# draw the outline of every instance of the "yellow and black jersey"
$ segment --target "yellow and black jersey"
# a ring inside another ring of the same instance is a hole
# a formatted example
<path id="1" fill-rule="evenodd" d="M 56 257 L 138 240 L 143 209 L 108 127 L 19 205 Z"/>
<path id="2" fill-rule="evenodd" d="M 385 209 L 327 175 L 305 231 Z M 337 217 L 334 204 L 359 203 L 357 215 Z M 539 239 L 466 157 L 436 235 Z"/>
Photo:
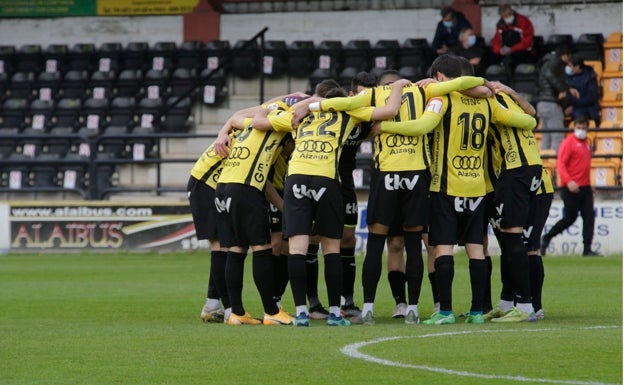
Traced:
<path id="1" fill-rule="evenodd" d="M 382 133 L 374 138 L 374 167 L 381 171 L 411 171 L 427 169 L 430 163 L 430 154 L 427 137 L 423 136 L 407 136 L 395 133 L 386 133 Z M 432 97 L 444 95 L 452 91 L 457 91 L 475 87 L 483 84 L 483 78 L 471 77 L 461 77 L 450 81 L 430 84 L 424 89 L 413 84 L 403 87 L 401 105 L 398 113 L 392 120 L 396 122 L 405 121 L 412 121 L 419 118 L 424 111 L 427 100 Z M 321 101 L 321 110 L 348 110 L 359 107 L 368 106 L 384 106 L 392 91 L 392 86 L 380 86 L 366 90 L 351 98 L 334 98 Z"/>
<path id="2" fill-rule="evenodd" d="M 281 153 L 280 153 L 275 162 L 272 166 L 269 175 L 269 181 L 272 183 L 276 190 L 280 192 L 284 190 L 284 182 L 286 175 L 288 163 L 288 157 Z"/>
<path id="3" fill-rule="evenodd" d="M 338 166 L 343 144 L 357 124 L 363 121 L 369 121 L 374 111 L 374 107 L 366 107 L 344 112 L 312 112 L 300 123 L 296 131 L 295 146 L 288 167 L 288 175 L 306 175 L 323 176 L 333 179 L 340 180 Z"/>
<path id="4" fill-rule="evenodd" d="M 545 194 L 553 194 L 554 192 L 554 188 L 553 184 L 552 177 L 548 171 L 545 167 L 542 167 L 542 175 L 541 184 L 537 191 L 536 190 L 536 195 Z"/>
<path id="5" fill-rule="evenodd" d="M 527 114 L 512 111 L 500 105 L 495 99 L 477 98 L 466 96 L 458 92 L 452 92 L 447 95 L 430 99 L 422 117 L 413 122 L 382 122 L 381 132 L 394 132 L 409 135 L 421 135 L 433 131 L 431 172 L 432 178 L 430 190 L 452 196 L 469 197 L 484 196 L 486 192 L 484 170 L 484 154 L 488 129 L 490 122 L 503 123 L 523 129 L 532 129 L 535 125 L 535 119 Z"/>
<path id="6" fill-rule="evenodd" d="M 497 178 L 499 174 L 499 170 L 495 170 L 494 166 L 496 162 L 491 160 L 494 155 L 495 157 L 495 152 L 493 151 L 493 147 L 491 138 L 488 138 L 488 142 L 484 154 L 484 177 L 486 190 L 486 194 L 494 191 L 497 182 Z"/>
<path id="7" fill-rule="evenodd" d="M 283 145 L 283 140 L 287 133 L 282 131 L 263 131 L 254 129 L 247 122 L 251 119 L 246 119 L 246 128 L 236 137 L 236 141 L 232 146 L 227 158 L 223 162 L 223 169 L 219 178 L 219 183 L 238 183 L 252 186 L 262 191 L 268 178 L 269 171 L 281 152 L 281 148 Z"/>
<path id="8" fill-rule="evenodd" d="M 214 189 L 216 188 L 223 165 L 222 163 L 223 158 L 214 151 L 214 142 L 204 151 L 191 170 L 191 175 L 195 178 L 203 182 Z M 232 139 L 232 143 L 233 145 L 240 130 L 232 130 L 229 135 Z"/>
<path id="9" fill-rule="evenodd" d="M 494 146 L 493 151 L 498 154 L 491 159 L 500 163 L 494 166 L 501 171 L 509 169 L 514 169 L 524 166 L 541 165 L 541 159 L 537 142 L 531 130 L 521 130 L 514 127 L 498 123 L 500 124 L 491 124 L 488 134 L 494 141 Z M 510 110 L 520 112 L 524 112 L 511 97 L 503 93 L 498 93 L 495 97 L 498 102 L 504 107 Z"/>

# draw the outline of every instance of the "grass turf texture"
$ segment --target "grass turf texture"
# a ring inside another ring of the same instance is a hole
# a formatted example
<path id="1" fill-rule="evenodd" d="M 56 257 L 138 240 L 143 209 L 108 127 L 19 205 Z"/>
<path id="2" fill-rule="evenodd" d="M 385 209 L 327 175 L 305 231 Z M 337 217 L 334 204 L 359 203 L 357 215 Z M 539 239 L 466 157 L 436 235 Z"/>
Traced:
<path id="1" fill-rule="evenodd" d="M 376 325 L 372 327 L 355 325 L 347 328 L 329 328 L 321 321 L 313 321 L 311 328 L 248 326 L 234 326 L 201 323 L 199 314 L 204 301 L 209 260 L 206 252 L 161 254 L 8 255 L 0 257 L 0 383 L 4 385 L 29 384 L 315 384 L 443 384 L 622 383 L 622 256 L 603 258 L 545 257 L 546 280 L 544 292 L 546 319 L 535 323 L 467 325 L 458 317 L 458 324 L 441 326 L 407 325 L 390 317 L 394 305 L 384 273 L 380 283 L 375 310 Z M 456 315 L 469 308 L 469 288 L 466 256 L 457 256 L 454 289 L 454 307 Z M 378 358 L 403 363 L 404 367 L 386 366 L 354 358 L 340 352 L 344 346 L 385 337 L 400 337 L 360 347 L 359 352 Z M 257 317 L 262 315 L 260 300 L 255 290 L 248 260 L 245 278 L 244 300 L 247 310 Z M 419 309 L 422 317 L 427 317 L 432 308 L 429 284 L 425 276 Z M 498 258 L 494 258 L 493 297 L 495 302 L 500 288 Z M 289 287 L 283 303 L 288 311 L 295 312 Z M 361 286 L 359 275 L 356 284 L 356 302 L 361 305 Z M 321 276 L 319 287 L 322 301 L 326 304 L 324 284 Z M 454 371 L 477 373 L 486 377 L 460 376 Z M 361 270 L 362 257 L 358 257 L 358 274 Z M 503 376 L 522 376 L 520 381 Z"/>

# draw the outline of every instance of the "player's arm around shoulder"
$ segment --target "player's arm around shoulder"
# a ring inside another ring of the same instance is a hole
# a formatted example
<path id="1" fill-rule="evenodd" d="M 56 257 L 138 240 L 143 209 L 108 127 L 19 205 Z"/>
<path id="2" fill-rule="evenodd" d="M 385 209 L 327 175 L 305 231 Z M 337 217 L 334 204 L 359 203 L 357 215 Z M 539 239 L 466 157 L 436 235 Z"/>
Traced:
<path id="1" fill-rule="evenodd" d="M 278 131 L 291 131 L 292 110 L 287 111 L 275 110 L 272 111 L 264 110 L 257 113 L 253 118 L 251 123 L 254 129 L 267 131 L 271 130 Z"/>
<path id="2" fill-rule="evenodd" d="M 494 98 L 489 98 L 488 100 L 492 108 L 492 119 L 493 123 L 498 123 L 524 130 L 533 130 L 537 125 L 537 120 L 532 116 L 523 112 L 513 111 L 503 106 Z"/>
<path id="3" fill-rule="evenodd" d="M 385 121 L 378 125 L 377 124 L 373 126 L 373 130 L 378 129 L 382 133 L 391 133 L 409 136 L 415 136 L 424 135 L 432 131 L 441 121 L 447 107 L 446 103 L 442 97 L 433 97 L 428 102 L 424 114 L 417 119 L 398 122 L 390 121 Z"/>

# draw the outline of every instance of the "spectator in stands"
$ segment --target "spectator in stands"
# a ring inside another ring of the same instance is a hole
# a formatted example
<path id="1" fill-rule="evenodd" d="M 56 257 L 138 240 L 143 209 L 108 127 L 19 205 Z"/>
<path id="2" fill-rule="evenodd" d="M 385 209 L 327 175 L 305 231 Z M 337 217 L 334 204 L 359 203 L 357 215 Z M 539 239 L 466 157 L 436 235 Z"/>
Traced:
<path id="1" fill-rule="evenodd" d="M 582 116 L 585 116 L 594 121 L 598 126 L 600 117 L 599 93 L 597 77 L 596 73 L 592 67 L 584 64 L 583 58 L 578 55 L 572 55 L 569 63 L 565 68 L 568 86 L 578 91 L 578 98 L 570 94 L 567 98 L 567 106 L 565 109 L 565 116 L 571 116 L 573 120 Z"/>
<path id="2" fill-rule="evenodd" d="M 473 66 L 475 75 L 483 77 L 485 73 L 484 59 L 485 53 L 485 48 L 481 45 L 477 44 L 477 37 L 472 28 L 464 28 L 459 35 L 459 44 L 451 49 L 451 51 L 454 55 L 466 58 Z"/>
<path id="3" fill-rule="evenodd" d="M 444 7 L 441 11 L 442 20 L 438 22 L 438 23 L 432 44 L 432 48 L 436 53 L 438 55 L 448 53 L 450 48 L 459 45 L 459 34 L 463 29 L 472 27 L 470 23 L 461 12 L 456 11 L 451 7 Z"/>
<path id="4" fill-rule="evenodd" d="M 568 62 L 570 57 L 569 48 L 566 46 L 561 46 L 556 50 L 543 56 L 539 74 L 537 105 L 537 112 L 540 119 L 543 132 L 541 144 L 541 149 L 550 149 L 557 150 L 564 136 L 563 132 L 549 133 L 550 130 L 559 130 L 564 128 L 564 118 L 562 106 L 567 97 L 568 91 L 575 97 L 579 97 L 578 92 L 573 89 L 569 89 L 566 78 L 564 69 Z"/>
<path id="5" fill-rule="evenodd" d="M 564 203 L 563 216 L 542 238 L 540 251 L 543 256 L 552 238 L 561 233 L 575 222 L 579 212 L 583 220 L 583 228 L 582 232 L 583 242 L 583 256 L 599 256 L 599 254 L 591 250 L 594 228 L 594 210 L 593 191 L 590 185 L 591 148 L 587 138 L 588 121 L 584 116 L 574 120 L 574 135 L 567 136 L 559 148 L 557 163 L 557 172 L 560 178 L 561 194 Z"/>
<path id="6" fill-rule="evenodd" d="M 514 11 L 509 4 L 504 4 L 499 7 L 499 11 L 500 18 L 496 25 L 496 31 L 492 41 L 492 50 L 494 54 L 501 58 L 503 63 L 512 71 L 518 63 L 531 62 L 532 56 L 532 49 L 534 37 L 534 28 L 532 22 L 525 16 Z"/>

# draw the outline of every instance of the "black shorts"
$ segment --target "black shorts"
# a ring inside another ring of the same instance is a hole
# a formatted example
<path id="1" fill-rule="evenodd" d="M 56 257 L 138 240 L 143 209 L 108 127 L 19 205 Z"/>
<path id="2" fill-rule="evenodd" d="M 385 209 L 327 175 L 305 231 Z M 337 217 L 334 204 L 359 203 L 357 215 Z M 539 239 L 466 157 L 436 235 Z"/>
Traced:
<path id="1" fill-rule="evenodd" d="M 403 226 L 427 226 L 429 219 L 429 190 L 431 177 L 428 169 L 418 171 L 384 172 L 375 172 L 371 182 L 367 212 L 367 225 L 377 223 L 388 226 L 399 224 Z"/>
<path id="2" fill-rule="evenodd" d="M 351 227 L 355 228 L 358 223 L 358 205 L 357 196 L 354 188 L 349 186 L 341 185 L 341 189 L 344 208 L 344 227 Z"/>
<path id="3" fill-rule="evenodd" d="M 265 198 L 264 193 L 251 186 L 235 183 L 217 184 L 215 203 L 218 214 L 218 228 L 221 245 L 225 247 L 246 247 L 270 244 L 270 230 L 268 208 L 268 203 Z"/>
<path id="4" fill-rule="evenodd" d="M 272 233 L 282 233 L 282 212 L 276 207 L 271 203 L 269 203 L 269 213 L 270 225 L 270 229 Z M 283 198 L 283 192 L 278 190 L 278 194 Z"/>
<path id="5" fill-rule="evenodd" d="M 342 203 L 341 187 L 338 181 L 326 177 L 295 174 L 287 177 L 284 190 L 283 236 L 287 238 L 295 235 L 312 234 L 313 224 L 316 235 L 336 239 L 342 238 L 344 219 L 344 207 Z"/>
<path id="6" fill-rule="evenodd" d="M 495 197 L 496 212 L 500 217 L 500 227 L 504 229 L 515 227 L 522 227 L 527 221 L 529 208 L 537 190 L 540 186 L 542 170 L 540 165 L 528 166 L 502 171 L 496 184 Z"/>
<path id="7" fill-rule="evenodd" d="M 541 235 L 546 222 L 548 218 L 551 205 L 554 193 L 543 193 L 535 196 L 530 207 L 527 224 L 523 227 L 523 234 L 528 251 L 539 250 L 541 241 Z"/>
<path id="8" fill-rule="evenodd" d="M 431 219 L 429 229 L 429 243 L 431 246 L 442 245 L 453 245 L 457 244 L 461 246 L 467 243 L 482 244 L 485 233 L 485 197 L 466 198 L 460 197 L 455 197 L 439 193 L 432 192 L 430 200 L 431 206 Z"/>
<path id="9" fill-rule="evenodd" d="M 187 192 L 189 203 L 197 237 L 200 240 L 218 240 L 217 219 L 217 214 L 214 202 L 215 194 L 215 190 L 191 175 L 187 185 Z"/>

